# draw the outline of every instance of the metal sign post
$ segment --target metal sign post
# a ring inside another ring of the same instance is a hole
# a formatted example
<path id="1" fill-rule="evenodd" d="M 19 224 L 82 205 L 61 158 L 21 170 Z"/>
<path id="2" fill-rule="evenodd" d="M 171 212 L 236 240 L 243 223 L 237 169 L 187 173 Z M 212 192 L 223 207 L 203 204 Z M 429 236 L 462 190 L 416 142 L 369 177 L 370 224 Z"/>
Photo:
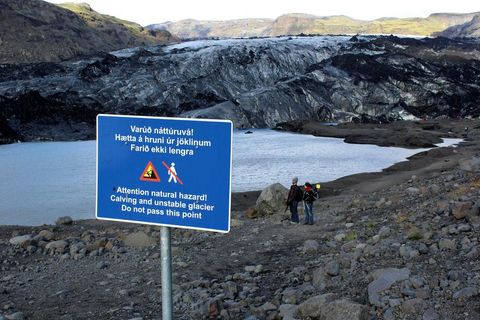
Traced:
<path id="1" fill-rule="evenodd" d="M 172 274 L 171 251 L 171 231 L 169 227 L 161 226 L 161 270 L 162 292 L 162 320 L 172 320 L 173 311 L 172 294 Z"/>

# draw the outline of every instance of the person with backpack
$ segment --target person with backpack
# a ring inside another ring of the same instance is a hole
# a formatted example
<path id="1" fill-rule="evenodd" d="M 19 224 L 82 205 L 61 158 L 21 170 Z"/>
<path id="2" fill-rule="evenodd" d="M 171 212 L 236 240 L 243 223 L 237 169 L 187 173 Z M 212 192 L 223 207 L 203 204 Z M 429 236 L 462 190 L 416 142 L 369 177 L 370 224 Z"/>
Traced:
<path id="1" fill-rule="evenodd" d="M 287 207 L 289 207 L 291 215 L 291 217 L 290 221 L 293 223 L 299 223 L 298 207 L 298 203 L 303 199 L 303 192 L 299 186 L 297 185 L 298 181 L 298 177 L 294 177 L 292 180 L 292 184 L 289 191 L 286 203 Z"/>
<path id="2" fill-rule="evenodd" d="M 305 213 L 305 220 L 304 224 L 310 225 L 314 225 L 313 208 L 313 202 L 317 199 L 318 195 L 316 191 L 309 182 L 305 182 L 305 192 L 303 193 L 303 197 Z"/>

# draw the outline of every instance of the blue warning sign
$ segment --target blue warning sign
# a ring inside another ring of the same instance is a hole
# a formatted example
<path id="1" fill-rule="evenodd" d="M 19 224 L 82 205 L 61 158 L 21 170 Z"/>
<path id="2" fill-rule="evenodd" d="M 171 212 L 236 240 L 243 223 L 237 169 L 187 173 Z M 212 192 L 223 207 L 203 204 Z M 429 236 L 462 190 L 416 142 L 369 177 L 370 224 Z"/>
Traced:
<path id="1" fill-rule="evenodd" d="M 230 228 L 231 177 L 232 159 L 232 122 L 227 120 L 210 120 L 111 115 L 97 115 L 97 176 L 96 215 L 98 219 L 148 224 L 222 232 L 228 232 Z"/>

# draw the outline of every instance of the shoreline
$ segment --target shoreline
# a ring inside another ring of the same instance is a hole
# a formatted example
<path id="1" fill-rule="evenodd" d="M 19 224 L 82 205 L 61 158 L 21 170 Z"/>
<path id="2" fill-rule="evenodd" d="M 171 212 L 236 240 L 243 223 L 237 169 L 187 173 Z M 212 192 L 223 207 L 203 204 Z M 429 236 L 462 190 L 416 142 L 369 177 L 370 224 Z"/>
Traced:
<path id="1" fill-rule="evenodd" d="M 332 126 L 312 121 L 294 121 L 278 125 L 275 129 L 282 131 L 325 137 L 344 138 L 346 143 L 357 144 L 370 144 L 387 147 L 401 147 L 414 149 L 431 148 L 430 150 L 418 152 L 402 161 L 376 172 L 360 173 L 346 176 L 330 181 L 321 183 L 320 200 L 327 200 L 338 195 L 365 194 L 377 191 L 409 180 L 413 176 L 422 177 L 433 172 L 445 170 L 455 167 L 460 159 L 474 155 L 480 148 L 480 120 L 459 120 L 443 119 L 441 120 L 413 121 L 404 121 L 387 124 L 353 124 L 349 123 Z M 255 206 L 255 202 L 262 190 L 232 193 L 232 211 L 243 211 Z M 457 146 L 437 147 L 433 143 L 441 143 L 443 138 L 451 138 L 464 139 Z M 359 138 L 354 138 L 356 133 Z"/>

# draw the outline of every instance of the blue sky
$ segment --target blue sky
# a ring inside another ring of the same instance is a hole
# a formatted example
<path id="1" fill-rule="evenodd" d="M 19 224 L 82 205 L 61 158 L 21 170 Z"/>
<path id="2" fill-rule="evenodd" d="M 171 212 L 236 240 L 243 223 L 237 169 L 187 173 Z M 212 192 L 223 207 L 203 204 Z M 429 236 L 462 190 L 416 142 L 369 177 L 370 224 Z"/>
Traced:
<path id="1" fill-rule="evenodd" d="M 438 0 L 434 1 L 430 0 L 375 1 L 371 0 L 358 1 L 346 0 L 325 1 L 311 0 L 253 0 L 231 1 L 225 0 L 221 1 L 215 0 L 137 0 L 133 1 L 119 0 L 73 0 L 73 2 L 87 2 L 96 11 L 139 23 L 143 25 L 168 21 L 176 21 L 184 19 L 213 20 L 221 20 L 241 18 L 275 18 L 284 13 L 307 13 L 321 16 L 332 15 L 345 15 L 358 19 L 369 20 L 384 17 L 427 17 L 430 13 L 441 12 L 463 13 L 480 11 L 480 4 L 476 1 L 466 0 L 446 1 Z M 65 2 L 65 0 L 50 0 L 49 2 L 58 3 Z"/>

